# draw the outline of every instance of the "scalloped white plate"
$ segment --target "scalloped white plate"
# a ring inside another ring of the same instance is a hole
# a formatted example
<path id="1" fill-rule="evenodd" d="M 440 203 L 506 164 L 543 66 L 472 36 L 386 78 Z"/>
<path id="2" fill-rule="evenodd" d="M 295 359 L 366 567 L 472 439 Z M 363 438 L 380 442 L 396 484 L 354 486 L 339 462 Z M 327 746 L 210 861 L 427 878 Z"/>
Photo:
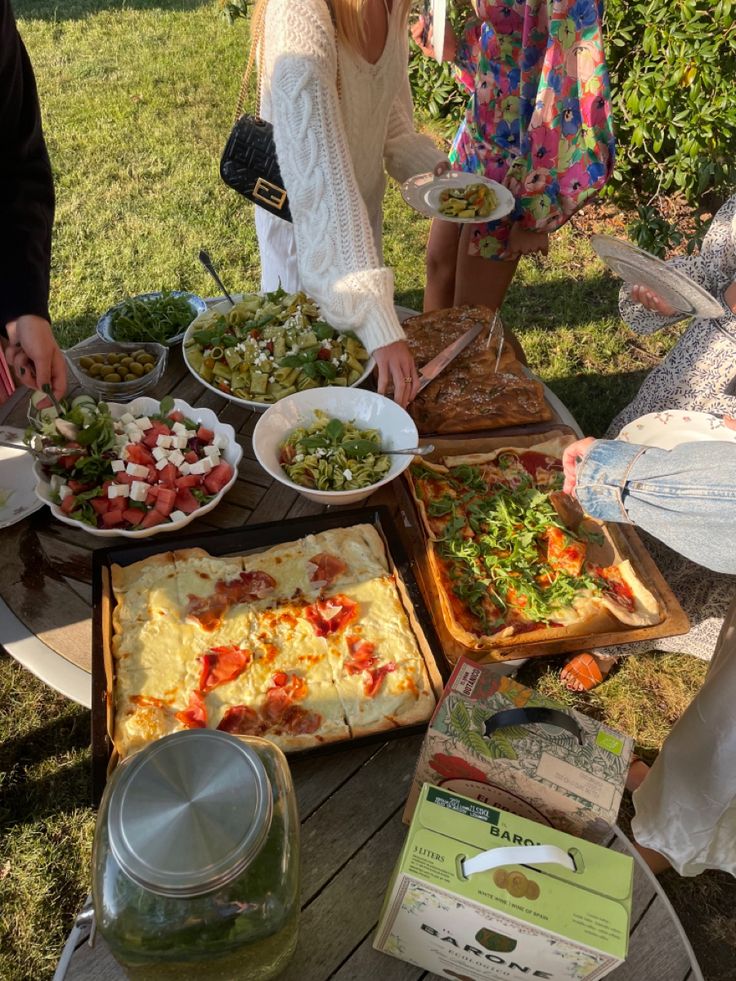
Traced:
<path id="1" fill-rule="evenodd" d="M 627 442 L 667 449 L 671 449 L 683 443 L 701 441 L 721 441 L 736 442 L 736 431 L 725 426 L 721 418 L 709 413 L 678 410 L 667 410 L 659 413 L 650 413 L 632 421 L 623 428 L 617 438 Z"/>
<path id="2" fill-rule="evenodd" d="M 279 403 L 265 403 L 248 400 L 224 392 L 204 379 L 196 370 L 189 361 L 187 353 L 187 343 L 192 332 L 199 329 L 202 320 L 213 312 L 220 313 L 226 313 L 232 308 L 229 301 L 225 300 L 220 302 L 210 305 L 206 311 L 198 316 L 186 330 L 183 338 L 182 351 L 186 366 L 197 381 L 219 396 L 256 412 L 264 412 L 271 406 Z M 371 356 L 366 363 L 363 374 L 349 388 L 359 387 L 369 376 L 376 364 Z M 233 298 L 237 303 L 243 298 L 244 294 L 235 294 Z M 341 386 L 325 386 L 320 387 L 319 391 L 325 390 L 329 388 L 341 388 Z"/>
<path id="3" fill-rule="evenodd" d="M 53 516 L 60 521 L 98 537 L 124 537 L 140 539 L 164 532 L 180 530 L 196 518 L 213 510 L 233 485 L 238 475 L 237 468 L 242 456 L 242 449 L 236 439 L 233 427 L 220 422 L 211 409 L 194 407 L 179 399 L 174 399 L 174 407 L 190 419 L 201 422 L 204 426 L 225 437 L 228 443 L 221 457 L 233 467 L 233 474 L 230 480 L 212 500 L 178 521 L 163 523 L 146 529 L 134 530 L 120 530 L 113 528 L 94 528 L 67 515 L 51 500 L 50 485 L 43 472 L 40 463 L 34 462 L 33 469 L 36 480 L 34 491 L 41 504 L 48 504 Z M 124 413 L 147 415 L 158 411 L 160 404 L 159 400 L 144 396 L 127 403 L 108 403 L 113 418 L 118 418 Z"/>
<path id="4" fill-rule="evenodd" d="M 615 274 L 631 285 L 643 285 L 659 295 L 676 310 L 684 314 L 705 318 L 716 318 L 724 316 L 726 312 L 722 307 L 721 303 L 690 277 L 663 261 L 626 241 L 603 235 L 597 234 L 591 237 L 591 246 L 598 255 Z"/>

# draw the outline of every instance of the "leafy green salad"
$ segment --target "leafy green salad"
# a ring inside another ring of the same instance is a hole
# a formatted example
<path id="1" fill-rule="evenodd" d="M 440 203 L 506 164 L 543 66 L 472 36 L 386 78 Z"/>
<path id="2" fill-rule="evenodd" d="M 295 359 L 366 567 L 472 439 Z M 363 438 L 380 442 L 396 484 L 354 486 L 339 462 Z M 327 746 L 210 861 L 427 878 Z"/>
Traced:
<path id="1" fill-rule="evenodd" d="M 320 490 L 338 491 L 364 488 L 381 480 L 390 468 L 390 457 L 381 452 L 381 437 L 377 430 L 361 430 L 352 423 L 329 417 L 326 413 L 316 410 L 314 423 L 306 427 L 294 430 L 280 447 L 279 459 L 282 467 L 290 480 L 299 485 Z"/>
<path id="2" fill-rule="evenodd" d="M 281 289 L 267 294 L 249 294 L 224 314 L 212 312 L 202 317 L 185 341 L 185 354 L 191 368 L 207 382 L 226 394 L 249 401 L 271 404 L 297 391 L 329 385 L 349 386 L 357 382 L 364 372 L 369 355 L 358 339 L 350 333 L 339 333 L 321 319 L 317 304 L 303 293 L 288 294 Z"/>

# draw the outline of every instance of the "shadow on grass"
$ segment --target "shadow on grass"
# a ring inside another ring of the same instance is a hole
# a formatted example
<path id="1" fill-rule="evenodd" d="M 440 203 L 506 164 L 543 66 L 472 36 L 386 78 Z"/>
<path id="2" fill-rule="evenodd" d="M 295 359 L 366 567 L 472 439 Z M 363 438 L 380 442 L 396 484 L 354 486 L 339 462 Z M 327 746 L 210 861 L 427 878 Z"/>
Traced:
<path id="1" fill-rule="evenodd" d="M 517 274 L 509 290 L 504 305 L 504 318 L 511 326 L 523 324 L 524 329 L 572 327 L 609 317 L 618 319 L 618 295 L 620 282 L 605 274 L 575 278 L 575 268 L 571 266 L 570 275 L 546 280 L 529 281 L 522 275 Z"/>
<path id="2" fill-rule="evenodd" d="M 48 721 L 25 734 L 6 739 L 0 748 L 0 770 L 6 774 L 3 797 L 5 802 L 0 808 L 0 826 L 6 830 L 25 824 L 32 824 L 55 815 L 71 812 L 91 802 L 91 767 L 88 749 L 90 742 L 90 720 L 88 711 L 77 708 Z"/>
<path id="3" fill-rule="evenodd" d="M 180 12 L 196 9 L 203 6 L 210 6 L 210 0 L 65 0 L 60 4 L 55 0 L 14 0 L 13 7 L 17 18 L 48 20 L 55 22 L 71 20 L 81 20 L 106 10 L 122 11 L 127 10 L 162 10 Z M 213 17 L 220 16 L 213 7 Z"/>
<path id="4" fill-rule="evenodd" d="M 611 421 L 635 396 L 649 372 L 649 368 L 615 374 L 581 373 L 545 380 L 548 385 L 573 414 L 586 434 L 599 437 L 604 435 Z"/>

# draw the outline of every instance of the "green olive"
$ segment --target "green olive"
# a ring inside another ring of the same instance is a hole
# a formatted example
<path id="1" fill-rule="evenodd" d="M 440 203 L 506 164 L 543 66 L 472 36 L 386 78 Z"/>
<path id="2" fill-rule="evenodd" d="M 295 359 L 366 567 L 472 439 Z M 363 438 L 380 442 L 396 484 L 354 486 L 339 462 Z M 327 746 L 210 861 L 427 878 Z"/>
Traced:
<path id="1" fill-rule="evenodd" d="M 104 376 L 104 381 L 108 383 L 113 383 L 123 381 L 121 376 L 117 371 L 112 371 Z"/>
<path id="2" fill-rule="evenodd" d="M 143 366 L 143 373 L 144 375 L 150 373 L 153 367 L 153 365 L 148 364 Z"/>
<path id="3" fill-rule="evenodd" d="M 79 364 L 82 369 L 87 369 L 94 363 L 90 357 L 86 356 L 81 358 L 80 359 Z"/>
<path id="4" fill-rule="evenodd" d="M 137 376 L 135 374 L 128 372 L 130 373 L 126 373 L 124 377 L 124 381 L 128 382 L 137 380 Z"/>
<path id="5" fill-rule="evenodd" d="M 133 377 L 141 377 L 144 373 L 144 366 L 138 363 L 134 363 L 129 366 L 130 373 L 132 373 Z"/>
<path id="6" fill-rule="evenodd" d="M 92 355 L 90 356 L 91 360 L 95 363 L 103 363 L 103 356 L 99 354 L 95 354 L 97 355 Z"/>
<path id="7" fill-rule="evenodd" d="M 97 377 L 105 370 L 105 366 L 98 362 L 96 362 L 91 365 L 88 374 L 93 377 Z"/>
<path id="8" fill-rule="evenodd" d="M 129 356 L 125 356 L 121 359 L 120 363 L 123 365 L 128 366 L 132 364 L 133 362 L 133 358 Z"/>
<path id="9" fill-rule="evenodd" d="M 147 364 L 153 366 L 155 360 L 152 355 L 148 354 L 143 354 L 145 355 L 138 359 L 140 363 L 145 365 Z"/>

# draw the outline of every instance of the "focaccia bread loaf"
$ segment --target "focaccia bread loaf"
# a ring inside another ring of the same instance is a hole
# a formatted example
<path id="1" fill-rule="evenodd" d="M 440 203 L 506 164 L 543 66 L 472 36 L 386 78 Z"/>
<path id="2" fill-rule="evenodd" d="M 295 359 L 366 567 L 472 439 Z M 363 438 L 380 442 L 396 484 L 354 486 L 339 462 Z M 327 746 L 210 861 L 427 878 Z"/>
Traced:
<path id="1" fill-rule="evenodd" d="M 544 397 L 544 388 L 538 381 L 528 378 L 509 343 L 504 345 L 497 373 L 495 368 L 498 351 L 498 339 L 486 348 L 487 332 L 483 331 L 478 338 L 455 359 L 436 380 L 429 384 L 408 407 L 421 434 L 470 432 L 546 421 L 552 419 L 552 412 Z M 490 326 L 494 311 L 482 306 L 463 306 L 435 311 L 410 318 L 403 323 L 410 348 L 418 366 L 424 365 L 480 320 Z"/>

